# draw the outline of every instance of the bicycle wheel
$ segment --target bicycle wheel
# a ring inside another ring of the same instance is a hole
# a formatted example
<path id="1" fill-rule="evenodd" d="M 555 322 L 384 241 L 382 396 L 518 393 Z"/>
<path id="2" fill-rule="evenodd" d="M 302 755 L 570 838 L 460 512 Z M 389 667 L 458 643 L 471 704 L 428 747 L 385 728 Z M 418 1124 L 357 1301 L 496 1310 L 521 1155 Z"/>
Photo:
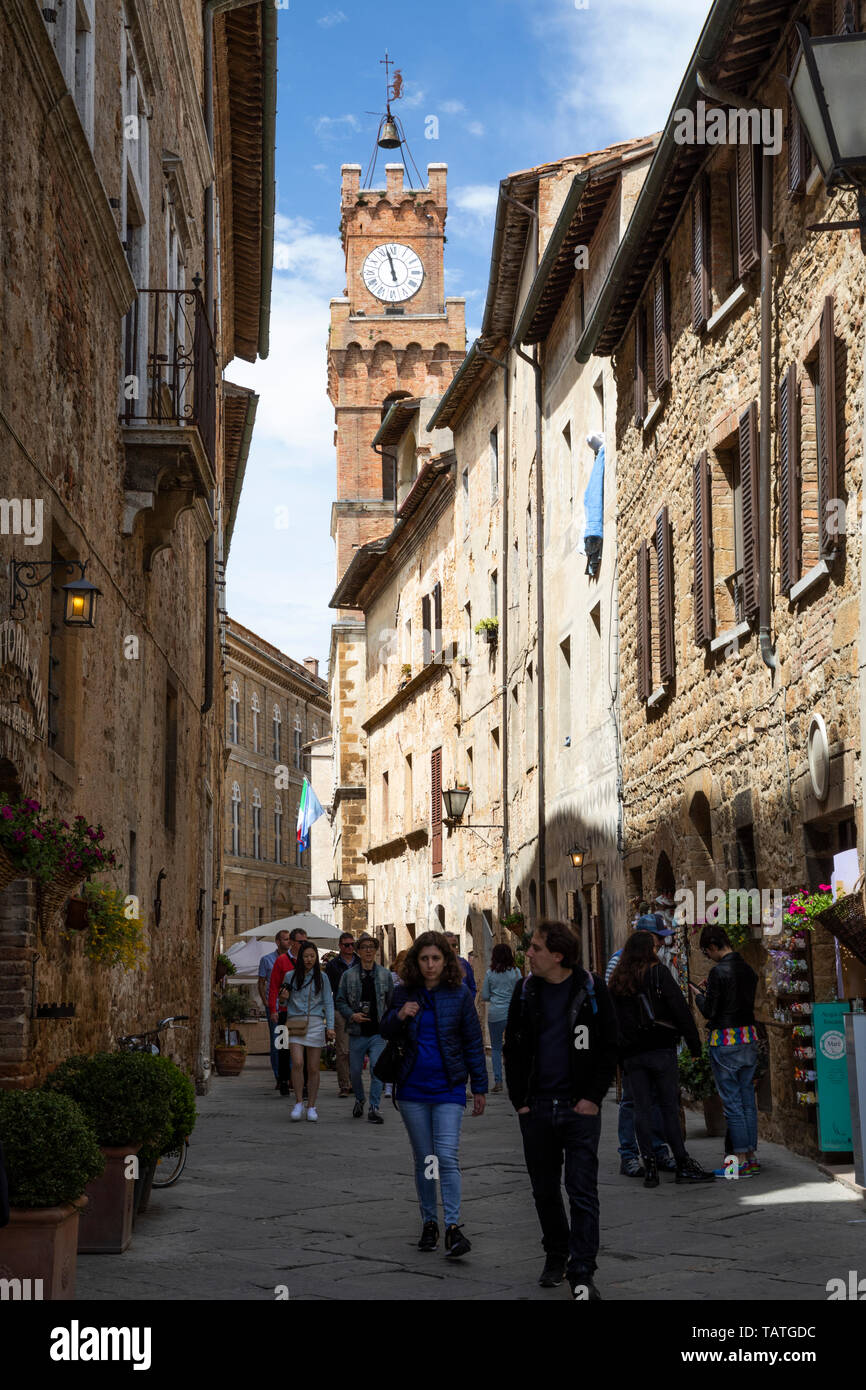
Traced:
<path id="1" fill-rule="evenodd" d="M 162 1155 L 157 1161 L 157 1165 L 152 1184 L 153 1188 L 167 1188 L 173 1185 L 181 1175 L 185 1166 L 187 1156 L 188 1142 L 184 1141 L 181 1145 Z"/>

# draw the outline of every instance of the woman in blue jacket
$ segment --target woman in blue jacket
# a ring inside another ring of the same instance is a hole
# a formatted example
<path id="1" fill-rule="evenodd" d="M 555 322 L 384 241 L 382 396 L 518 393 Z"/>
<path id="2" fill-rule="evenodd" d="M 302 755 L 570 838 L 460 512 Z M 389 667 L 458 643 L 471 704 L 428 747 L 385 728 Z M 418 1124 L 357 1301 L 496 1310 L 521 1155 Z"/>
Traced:
<path id="1" fill-rule="evenodd" d="M 392 1004 L 380 1025 L 382 1036 L 405 1041 L 405 1054 L 396 1085 L 396 1095 L 414 1154 L 416 1186 L 423 1226 L 418 1248 L 430 1252 L 438 1247 L 436 1180 L 438 1175 L 444 1212 L 446 1256 L 453 1258 L 466 1254 L 472 1247 L 460 1228 L 461 1177 L 458 1154 L 461 1125 L 466 1102 L 466 1077 L 470 1077 L 475 1117 L 484 1113 L 488 1082 L 480 1023 L 469 991 L 463 982 L 457 957 L 443 933 L 422 933 L 409 951 L 402 968 L 403 983 L 395 988 Z"/>

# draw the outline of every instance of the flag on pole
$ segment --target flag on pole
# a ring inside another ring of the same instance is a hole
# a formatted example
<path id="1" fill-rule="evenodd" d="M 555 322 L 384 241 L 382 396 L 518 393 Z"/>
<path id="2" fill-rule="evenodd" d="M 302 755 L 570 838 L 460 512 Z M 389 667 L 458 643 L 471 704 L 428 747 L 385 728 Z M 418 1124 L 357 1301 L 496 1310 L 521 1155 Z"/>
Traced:
<path id="1" fill-rule="evenodd" d="M 297 840 L 299 849 L 303 852 L 307 850 L 309 843 L 309 835 L 312 824 L 325 812 L 305 775 L 304 778 L 297 824 Z"/>

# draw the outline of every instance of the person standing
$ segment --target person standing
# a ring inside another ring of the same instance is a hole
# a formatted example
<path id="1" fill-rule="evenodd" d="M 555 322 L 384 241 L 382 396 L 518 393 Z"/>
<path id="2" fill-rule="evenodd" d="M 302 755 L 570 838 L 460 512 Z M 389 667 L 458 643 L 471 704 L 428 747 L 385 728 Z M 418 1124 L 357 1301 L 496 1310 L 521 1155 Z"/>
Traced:
<path id="1" fill-rule="evenodd" d="M 733 950 L 727 934 L 720 925 L 703 926 L 699 940 L 701 951 L 713 963 L 705 987 L 690 985 L 698 1008 L 707 1021 L 710 1062 L 716 1086 L 724 1106 L 732 1150 L 737 1160 L 737 1176 L 753 1176 L 761 1171 L 757 1156 L 757 1111 L 753 1081 L 758 1061 L 758 1033 L 755 1025 L 754 1006 L 757 976 L 739 953 Z M 726 1177 L 730 1174 L 724 1165 L 713 1176 Z"/>
<path id="2" fill-rule="evenodd" d="M 355 1099 L 353 1118 L 362 1118 L 365 1105 L 363 1071 L 365 1058 L 369 1056 L 370 1076 L 370 1103 L 368 1121 L 377 1124 L 385 1123 L 379 1109 L 383 1085 L 373 1070 L 386 1042 L 380 1031 L 380 1023 L 390 1005 L 394 990 L 391 972 L 376 962 L 378 943 L 372 935 L 363 932 L 356 944 L 358 962 L 343 973 L 336 1001 L 337 1010 L 346 1022 L 349 1045 L 350 1074 Z"/>
<path id="3" fill-rule="evenodd" d="M 269 1034 L 269 1048 L 271 1065 L 275 1080 L 275 1090 L 281 1090 L 279 1071 L 279 1058 L 275 1040 L 277 1023 L 271 1021 L 268 1003 L 268 989 L 271 973 L 278 957 L 287 953 L 290 945 L 290 935 L 285 929 L 275 933 L 276 950 L 263 955 L 259 962 L 257 985 L 259 996 L 264 1007 Z"/>
<path id="4" fill-rule="evenodd" d="M 403 967 L 403 984 L 395 987 L 392 1004 L 380 1025 L 384 1038 L 405 1040 L 405 1050 L 396 1085 L 397 1099 L 413 1152 L 416 1188 L 423 1225 L 418 1250 L 435 1251 L 439 1242 L 436 1178 L 438 1174 L 444 1216 L 446 1257 L 459 1259 L 472 1248 L 461 1227 L 461 1174 L 459 1164 L 459 1139 L 466 1102 L 466 1081 L 471 1080 L 474 1117 L 484 1114 L 488 1082 L 480 1023 L 470 992 L 463 981 L 455 952 L 445 934 L 425 931 L 409 949 Z"/>
<path id="5" fill-rule="evenodd" d="M 338 1098 L 346 1098 L 352 1094 L 349 1060 L 349 1036 L 347 1030 L 347 1022 L 337 1004 L 340 984 L 344 973 L 359 961 L 355 949 L 355 939 L 351 932 L 346 931 L 339 937 L 339 952 L 329 961 L 325 967 L 335 1001 L 336 1064 L 338 1084 Z"/>
<path id="6" fill-rule="evenodd" d="M 503 942 L 493 947 L 490 969 L 485 974 L 480 998 L 488 1003 L 487 1021 L 491 1044 L 491 1056 L 494 1078 L 493 1093 L 502 1092 L 502 1045 L 509 1008 L 515 985 L 522 977 L 516 965 L 511 947 Z"/>
<path id="7" fill-rule="evenodd" d="M 612 1004 L 602 978 L 581 969 L 579 941 L 567 924 L 553 921 L 539 923 L 526 950 L 531 976 L 515 984 L 503 1041 L 508 1095 L 519 1117 L 525 1159 L 542 1234 L 545 1263 L 538 1281 L 542 1287 L 555 1287 L 567 1276 L 574 1299 L 595 1301 L 601 1298 L 593 1280 L 599 1246 L 598 1149 L 601 1127 L 601 1104 L 615 1074 L 617 1058 L 617 1026 Z M 565 1186 L 570 1205 L 570 1224 L 566 1217 L 561 1190 L 563 1160 Z"/>
<path id="8" fill-rule="evenodd" d="M 635 1129 L 645 1171 L 643 1187 L 654 1188 L 659 1186 L 658 1170 L 653 1150 L 652 1111 L 654 1098 L 658 1105 L 665 1138 L 673 1153 L 676 1167 L 675 1183 L 706 1181 L 713 1178 L 686 1151 L 679 1123 L 679 1079 L 676 1044 L 682 1036 L 693 1056 L 701 1056 L 702 1046 L 694 1018 L 670 972 L 657 959 L 652 932 L 635 931 L 627 942 L 609 983 L 620 1030 L 620 1055 L 634 1104 Z"/>
<path id="9" fill-rule="evenodd" d="M 334 1039 L 334 1004 L 329 980 L 320 967 L 317 948 L 312 943 L 301 946 L 296 965 L 283 991 L 286 996 L 287 1026 L 292 1018 L 305 1018 L 306 1026 L 302 1033 L 289 1033 L 292 1085 L 296 1102 L 289 1118 L 299 1122 L 304 1116 L 304 1060 L 309 1059 L 308 1078 L 309 1101 L 306 1114 L 307 1121 L 318 1122 L 316 1103 L 319 1085 L 321 1050 L 326 1041 Z"/>
<path id="10" fill-rule="evenodd" d="M 455 933 L 451 932 L 444 933 L 457 959 L 463 981 L 469 990 L 474 1001 L 477 994 L 477 984 L 472 966 L 468 960 L 459 955 L 459 938 Z"/>

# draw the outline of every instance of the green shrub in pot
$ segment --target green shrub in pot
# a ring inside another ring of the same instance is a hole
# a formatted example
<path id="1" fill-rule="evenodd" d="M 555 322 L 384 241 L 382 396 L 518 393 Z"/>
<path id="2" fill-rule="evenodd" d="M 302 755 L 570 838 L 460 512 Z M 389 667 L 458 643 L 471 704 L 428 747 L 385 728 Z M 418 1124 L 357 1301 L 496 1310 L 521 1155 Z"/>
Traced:
<path id="1" fill-rule="evenodd" d="M 151 1054 L 142 1054 L 152 1067 L 165 1076 L 170 1088 L 170 1112 L 165 1129 L 153 1144 L 144 1146 L 139 1153 L 139 1164 L 141 1169 L 145 1169 L 162 1155 L 180 1146 L 192 1131 L 196 1121 L 195 1092 L 193 1082 L 177 1065 L 168 1058 Z"/>
<path id="2" fill-rule="evenodd" d="M 46 1080 L 45 1089 L 71 1098 L 79 1104 L 92 1123 L 99 1145 L 107 1148 L 138 1145 L 146 1147 L 158 1142 L 169 1126 L 172 1109 L 172 1085 L 164 1070 L 153 1066 L 154 1054 L 134 1052 L 130 1053 L 102 1053 L 68 1058 Z"/>
<path id="3" fill-rule="evenodd" d="M 81 1196 L 89 1182 L 103 1172 L 104 1161 L 91 1123 L 81 1107 L 65 1095 L 30 1089 L 26 1091 L 0 1091 L 0 1131 L 9 1186 L 9 1199 L 11 1207 L 24 1209 L 45 1208 L 73 1202 Z"/>
<path id="4" fill-rule="evenodd" d="M 679 1085 L 693 1101 L 703 1101 L 715 1096 L 717 1092 L 710 1062 L 708 1045 L 704 1042 L 701 1056 L 694 1059 L 685 1047 L 678 1057 Z"/>

